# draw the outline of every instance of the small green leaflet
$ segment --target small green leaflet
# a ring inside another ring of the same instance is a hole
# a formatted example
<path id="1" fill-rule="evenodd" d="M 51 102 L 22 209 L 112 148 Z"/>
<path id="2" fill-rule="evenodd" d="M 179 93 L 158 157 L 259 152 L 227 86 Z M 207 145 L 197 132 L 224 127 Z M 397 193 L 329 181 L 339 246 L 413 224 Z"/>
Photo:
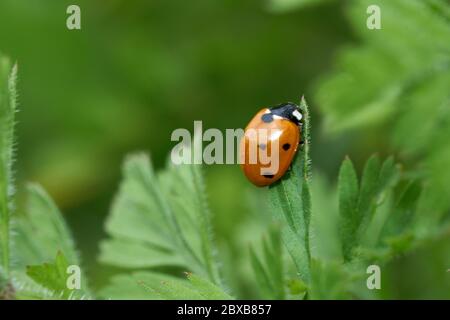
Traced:
<path id="1" fill-rule="evenodd" d="M 68 289 L 68 283 L 69 277 L 68 270 L 69 264 L 65 256 L 60 252 L 58 252 L 54 263 L 45 263 L 41 265 L 33 265 L 27 267 L 26 274 L 38 284 L 52 292 L 52 296 L 56 298 L 66 299 L 75 298 L 79 298 L 83 294 L 75 289 Z"/>

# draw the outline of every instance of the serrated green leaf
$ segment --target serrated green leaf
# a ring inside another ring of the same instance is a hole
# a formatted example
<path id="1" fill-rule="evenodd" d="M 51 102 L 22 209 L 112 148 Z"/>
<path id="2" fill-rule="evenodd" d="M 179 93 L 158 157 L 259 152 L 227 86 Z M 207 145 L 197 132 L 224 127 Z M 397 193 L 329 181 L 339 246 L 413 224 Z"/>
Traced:
<path id="1" fill-rule="evenodd" d="M 359 189 L 357 176 L 353 165 L 350 159 L 346 158 L 342 164 L 340 169 L 338 182 L 339 202 L 340 224 L 340 236 L 345 260 L 350 260 L 351 256 L 351 250 L 356 245 L 358 226 L 359 228 L 358 205 L 358 199 Z"/>
<path id="2" fill-rule="evenodd" d="M 55 254 L 60 250 L 68 260 L 70 264 L 81 264 L 76 250 L 72 235 L 58 208 L 43 188 L 36 184 L 29 184 L 27 188 L 27 211 L 25 216 L 18 220 L 17 233 L 15 246 L 18 263 L 17 268 L 32 264 L 39 264 L 53 259 Z"/>
<path id="3" fill-rule="evenodd" d="M 100 291 L 100 296 L 109 299 L 128 299 L 151 300 L 157 299 L 172 300 L 226 300 L 234 299 L 220 288 L 209 281 L 203 278 L 193 274 L 187 274 L 187 279 L 180 278 L 160 273 L 150 272 L 136 272 L 132 274 L 123 274 L 112 277 L 112 282 Z"/>
<path id="4" fill-rule="evenodd" d="M 373 204 L 372 202 L 375 195 L 378 190 L 379 182 L 379 178 L 381 166 L 379 158 L 377 155 L 373 155 L 366 163 L 361 180 L 361 184 L 358 201 L 358 210 L 365 215 L 367 215 L 369 209 Z M 365 218 L 363 215 L 361 219 Z"/>
<path id="5" fill-rule="evenodd" d="M 423 237 L 438 232 L 450 209 L 449 186 L 450 175 L 447 169 L 450 164 L 450 149 L 447 138 L 450 133 L 450 96 L 448 92 L 450 85 L 450 32 L 449 7 L 445 0 L 403 0 L 395 1 L 381 0 L 376 3 L 381 9 L 381 30 L 371 30 L 364 27 L 368 16 L 366 10 L 368 6 L 374 3 L 369 0 L 350 1 L 348 7 L 349 20 L 360 39 L 358 46 L 346 47 L 338 57 L 334 72 L 320 81 L 317 93 L 318 102 L 325 116 L 326 128 L 335 132 L 377 126 L 384 129 L 378 131 L 380 141 L 385 141 L 398 150 L 407 161 L 423 168 L 428 181 L 420 201 L 422 209 L 418 210 L 421 222 L 416 224 L 417 230 Z"/>
<path id="6" fill-rule="evenodd" d="M 187 273 L 187 277 L 190 282 L 202 296 L 209 300 L 229 300 L 234 299 L 230 295 L 223 291 L 223 289 L 219 287 L 207 280 L 192 273 Z"/>
<path id="7" fill-rule="evenodd" d="M 41 286 L 37 286 L 27 277 L 22 276 L 29 265 L 43 266 L 50 261 L 54 261 L 54 256 L 59 252 L 58 257 L 63 256 L 69 265 L 75 265 L 80 267 L 81 271 L 81 290 L 76 297 L 86 297 L 91 296 L 81 264 L 79 256 L 76 250 L 72 235 L 59 210 L 44 189 L 36 184 L 29 184 L 27 190 L 27 210 L 26 214 L 18 219 L 14 247 L 14 258 L 16 262 L 14 266 L 14 277 L 19 287 L 17 293 L 19 297 L 33 296 L 37 298 L 62 298 L 58 295 L 44 290 Z"/>
<path id="8" fill-rule="evenodd" d="M 390 236 L 402 234 L 410 225 L 414 219 L 419 198 L 422 191 L 422 183 L 417 180 L 410 182 L 400 197 L 395 207 L 392 211 L 386 224 L 383 229 L 383 233 L 382 238 L 386 238 Z"/>
<path id="9" fill-rule="evenodd" d="M 124 166 L 124 178 L 106 224 L 106 229 L 111 238 L 102 242 L 101 248 L 100 261 L 116 266 L 135 269 L 162 266 L 174 266 L 181 267 L 187 271 L 192 271 L 205 277 L 216 284 L 220 282 L 216 262 L 213 256 L 213 250 L 210 232 L 209 212 L 206 201 L 203 179 L 200 166 L 196 165 L 182 165 L 176 166 L 169 163 L 166 169 L 158 174 L 154 173 L 149 158 L 141 154 L 129 157 Z"/>
<path id="10" fill-rule="evenodd" d="M 393 157 L 390 157 L 384 161 L 380 171 L 380 175 L 379 180 L 377 192 L 379 197 L 377 200 L 378 202 L 382 201 L 383 191 L 388 189 L 394 185 L 398 180 L 400 174 L 398 166 L 396 165 Z"/>
<path id="11" fill-rule="evenodd" d="M 310 163 L 309 151 L 310 145 L 310 125 L 309 110 L 306 101 L 302 97 L 300 108 L 303 115 L 302 135 L 303 145 L 299 149 L 292 163 L 289 171 L 280 180 L 269 187 L 269 197 L 271 205 L 271 209 L 275 220 L 279 222 L 282 227 L 282 237 L 286 247 L 297 267 L 298 272 L 303 281 L 308 282 L 310 274 L 309 265 L 310 254 L 309 239 L 309 229 L 311 209 L 310 195 L 309 193 Z"/>
<path id="12" fill-rule="evenodd" d="M 145 300 L 159 300 L 163 298 L 158 291 L 151 288 L 160 286 L 161 282 L 170 280 L 175 281 L 183 281 L 185 280 L 168 275 L 150 272 L 145 272 L 141 271 L 130 274 L 119 274 L 114 276 L 110 279 L 110 283 L 99 291 L 99 296 L 105 299 Z"/>
<path id="13" fill-rule="evenodd" d="M 168 266 L 187 267 L 181 258 L 166 250 L 143 243 L 136 242 L 132 242 L 125 238 L 115 238 L 110 240 L 102 242 L 100 246 L 101 254 L 99 258 L 100 262 L 124 268 L 148 268 L 164 266 Z"/>
<path id="14" fill-rule="evenodd" d="M 391 191 L 393 186 L 398 182 L 399 174 L 398 168 L 394 161 L 393 157 L 390 157 L 384 161 L 380 168 L 379 158 L 375 157 L 371 157 L 366 164 L 363 175 L 359 199 L 359 215 L 361 220 L 358 232 L 358 241 L 365 234 L 378 210 L 380 206 Z"/>
<path id="15" fill-rule="evenodd" d="M 67 270 L 69 266 L 69 263 L 65 256 L 60 252 L 58 252 L 54 263 L 45 263 L 41 265 L 36 265 L 28 266 L 26 271 L 27 275 L 40 285 L 54 292 L 56 296 L 59 296 L 63 299 L 68 299 L 78 292 L 77 291 L 68 289 L 67 284 L 68 275 Z"/>
<path id="16" fill-rule="evenodd" d="M 358 179 L 353 166 L 350 160 L 346 159 L 341 167 L 338 186 L 340 198 L 339 203 L 341 221 L 340 224 L 340 231 L 345 261 L 349 261 L 356 257 L 352 251 L 357 248 L 357 252 L 367 252 L 368 249 L 377 245 L 385 222 L 390 219 L 391 214 L 394 209 L 391 200 L 384 205 L 388 198 L 390 198 L 393 191 L 393 187 L 398 183 L 400 175 L 398 168 L 392 157 L 388 158 L 381 166 L 378 156 L 372 156 L 366 163 L 361 181 L 361 186 L 358 188 Z"/>

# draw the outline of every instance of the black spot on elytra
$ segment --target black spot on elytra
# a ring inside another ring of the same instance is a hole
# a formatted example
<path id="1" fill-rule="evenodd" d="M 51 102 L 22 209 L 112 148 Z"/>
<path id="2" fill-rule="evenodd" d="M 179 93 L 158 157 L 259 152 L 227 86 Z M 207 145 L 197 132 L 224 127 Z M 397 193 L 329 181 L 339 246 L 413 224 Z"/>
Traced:
<path id="1" fill-rule="evenodd" d="M 263 150 L 267 149 L 266 148 L 266 144 L 263 144 L 263 143 L 259 145 L 259 148 Z"/>
<path id="2" fill-rule="evenodd" d="M 285 143 L 286 144 L 283 144 L 282 148 L 284 148 L 282 149 L 286 151 L 289 150 L 290 146 L 290 144 L 289 143 Z"/>
<path id="3" fill-rule="evenodd" d="M 273 115 L 271 113 L 267 113 L 263 115 L 262 116 L 261 118 L 263 122 L 268 123 L 272 122 L 273 120 Z"/>
<path id="4" fill-rule="evenodd" d="M 271 179 L 275 176 L 272 174 L 263 174 L 262 176 L 266 177 L 265 178 Z"/>

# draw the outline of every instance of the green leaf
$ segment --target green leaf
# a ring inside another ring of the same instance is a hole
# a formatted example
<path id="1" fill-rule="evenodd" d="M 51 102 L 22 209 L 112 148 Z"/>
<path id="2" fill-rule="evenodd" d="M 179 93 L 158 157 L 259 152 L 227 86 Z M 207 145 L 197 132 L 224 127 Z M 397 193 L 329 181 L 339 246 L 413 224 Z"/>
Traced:
<path id="1" fill-rule="evenodd" d="M 386 224 L 383 229 L 383 233 L 382 238 L 387 238 L 394 235 L 399 235 L 409 228 L 415 216 L 418 203 L 422 190 L 422 185 L 421 181 L 415 180 L 417 181 L 411 181 L 403 192 L 398 201 Z"/>
<path id="2" fill-rule="evenodd" d="M 379 202 L 383 201 L 384 191 L 388 189 L 397 183 L 400 175 L 399 168 L 396 164 L 393 157 L 389 157 L 389 158 L 385 160 L 381 168 L 380 173 L 379 181 L 377 190 L 377 194 L 378 198 L 377 201 Z"/>
<path id="3" fill-rule="evenodd" d="M 269 238 L 262 241 L 262 258 L 259 258 L 255 249 L 250 248 L 250 256 L 253 269 L 255 276 L 264 299 L 276 299 L 280 300 L 285 298 L 285 286 L 283 262 L 283 254 L 279 230 L 273 227 L 269 233 Z"/>
<path id="4" fill-rule="evenodd" d="M 339 201 L 340 223 L 340 236 L 345 260 L 350 260 L 352 248 L 356 245 L 357 235 L 360 220 L 358 216 L 358 194 L 359 192 L 358 181 L 354 167 L 350 159 L 346 157 L 340 169 L 338 183 Z"/>
<path id="5" fill-rule="evenodd" d="M 10 276 L 10 269 L 11 265 L 10 256 L 10 245 L 11 227 L 10 223 L 12 207 L 13 179 L 11 170 L 13 158 L 14 132 L 14 123 L 16 108 L 16 88 L 17 66 L 12 67 L 10 61 L 6 58 L 0 55 L 0 153 L 0 278 L 3 278 L 3 285 Z M 0 292 L 4 289 L 1 285 Z"/>
<path id="6" fill-rule="evenodd" d="M 103 288 L 98 293 L 99 296 L 105 299 L 134 300 L 159 300 L 164 298 L 158 292 L 150 287 L 159 287 L 163 281 L 173 280 L 174 281 L 184 281 L 182 279 L 167 275 L 150 272 L 142 272 L 135 272 L 131 274 L 125 274 L 125 273 L 113 276 L 110 280 L 110 283 Z"/>
<path id="7" fill-rule="evenodd" d="M 358 179 L 353 165 L 349 159 L 345 159 L 341 167 L 338 184 L 339 194 L 340 230 L 344 258 L 347 262 L 355 256 L 351 251 L 357 247 L 372 246 L 377 246 L 379 235 L 388 216 L 387 216 L 392 209 L 392 203 L 388 203 L 388 206 L 383 206 L 383 204 L 392 192 L 394 186 L 398 183 L 400 175 L 399 170 L 392 157 L 388 158 L 381 166 L 378 156 L 372 156 L 366 163 L 361 181 L 361 186 L 358 188 Z M 361 251 L 360 247 L 357 251 Z"/>
<path id="8" fill-rule="evenodd" d="M 309 236 L 309 230 L 311 207 L 309 182 L 310 176 L 310 159 L 309 155 L 310 141 L 310 125 L 309 110 L 306 101 L 302 98 L 300 108 L 303 115 L 302 133 L 303 145 L 299 149 L 294 159 L 290 169 L 280 180 L 269 187 L 269 196 L 272 213 L 276 221 L 278 221 L 282 227 L 282 237 L 286 247 L 296 265 L 299 274 L 303 281 L 308 282 L 310 275 L 310 270 L 309 261 L 310 257 Z"/>
<path id="9" fill-rule="evenodd" d="M 401 114 L 398 98 L 414 83 L 426 79 L 421 79 L 422 75 L 427 76 L 430 72 L 435 75 L 435 68 L 448 59 L 444 53 L 448 51 L 449 45 L 447 40 L 450 33 L 449 24 L 443 15 L 439 15 L 429 6 L 430 1 L 405 0 L 393 1 L 382 0 L 377 3 L 382 11 L 382 29 L 374 31 L 364 27 L 367 19 L 366 8 L 373 3 L 368 0 L 354 1 L 349 6 L 349 17 L 355 30 L 363 41 L 361 46 L 348 48 L 342 52 L 337 61 L 336 72 L 327 79 L 323 79 L 318 91 L 318 98 L 329 120 L 329 125 L 336 125 L 335 129 L 341 129 L 343 122 L 348 124 L 348 118 L 371 109 L 375 112 L 363 122 L 355 123 L 359 127 L 365 125 L 387 120 L 392 113 L 408 116 L 407 112 Z M 411 110 L 410 106 L 405 105 L 404 110 Z M 359 85 L 357 91 L 353 90 L 358 83 L 363 85 Z M 372 108 L 375 104 L 379 107 Z"/>
<path id="10" fill-rule="evenodd" d="M 359 38 L 358 45 L 348 46 L 339 54 L 334 71 L 328 76 L 319 81 L 316 97 L 325 117 L 325 127 L 331 132 L 354 131 L 376 126 L 379 141 L 385 141 L 392 147 L 400 151 L 406 162 L 416 164 L 423 169 L 428 182 L 421 198 L 421 222 L 417 224 L 422 237 L 439 232 L 449 211 L 450 174 L 447 169 L 450 164 L 450 148 L 447 138 L 450 134 L 450 96 L 448 90 L 450 86 L 450 26 L 448 2 L 441 0 L 401 0 L 395 1 L 381 0 L 376 3 L 381 9 L 382 28 L 378 30 L 370 30 L 364 27 L 368 16 L 365 9 L 374 2 L 369 0 L 349 1 L 347 12 L 353 29 Z"/>
<path id="11" fill-rule="evenodd" d="M 213 283 L 220 284 L 217 265 L 213 256 L 214 252 L 210 232 L 210 216 L 205 197 L 205 190 L 200 165 L 182 165 L 176 166 L 169 163 L 167 169 L 156 175 L 147 156 L 141 154 L 129 157 L 124 166 L 124 179 L 115 200 L 109 217 L 106 223 L 106 229 L 111 238 L 101 244 L 100 261 L 116 266 L 135 269 L 140 268 L 150 268 L 164 266 L 176 266 L 193 272 L 207 278 Z"/>
<path id="12" fill-rule="evenodd" d="M 146 300 L 150 299 L 179 300 L 202 300 L 206 299 L 211 300 L 227 300 L 233 298 L 220 288 L 206 279 L 190 273 L 187 274 L 187 280 L 164 274 L 152 272 L 137 272 L 130 275 L 125 274 L 114 276 L 111 283 L 100 291 L 100 296 L 109 299 L 135 299 Z"/>
<path id="13" fill-rule="evenodd" d="M 293 279 L 290 279 L 287 284 L 290 299 L 295 300 L 301 300 L 305 298 L 308 288 L 304 282 L 297 278 Z"/>
<path id="14" fill-rule="evenodd" d="M 375 196 L 378 190 L 380 170 L 381 164 L 378 156 L 374 155 L 367 161 L 364 169 L 361 181 L 361 185 L 358 200 L 358 210 L 360 214 L 359 219 L 362 224 L 363 220 L 368 221 L 372 218 L 373 210 L 371 210 L 374 204 Z"/>
<path id="15" fill-rule="evenodd" d="M 26 214 L 18 219 L 17 224 L 17 235 L 15 240 L 16 258 L 17 262 L 16 269 L 32 264 L 39 264 L 53 259 L 55 254 L 60 251 L 66 257 L 70 264 L 80 264 L 80 260 L 74 244 L 73 237 L 61 213 L 53 201 L 43 188 L 37 184 L 29 184 L 27 187 L 27 199 Z"/>
<path id="16" fill-rule="evenodd" d="M 27 190 L 27 213 L 17 219 L 16 233 L 14 247 L 14 258 L 15 262 L 13 272 L 14 277 L 18 287 L 17 294 L 19 298 L 23 297 L 44 298 L 60 298 L 59 292 L 55 295 L 42 289 L 42 282 L 34 283 L 25 274 L 30 265 L 39 266 L 33 270 L 39 270 L 39 268 L 48 268 L 47 263 L 54 260 L 54 256 L 58 253 L 57 262 L 66 261 L 68 265 L 75 265 L 81 268 L 81 291 L 74 297 L 84 297 L 91 296 L 87 283 L 85 275 L 81 267 L 81 263 L 79 256 L 76 250 L 72 235 L 59 210 L 44 189 L 36 184 L 29 184 Z M 67 298 L 67 295 L 63 295 L 62 298 Z"/>
<path id="17" fill-rule="evenodd" d="M 148 244 L 135 241 L 131 242 L 126 239 L 115 238 L 102 243 L 100 248 L 102 253 L 101 260 L 106 263 L 112 264 L 115 266 L 125 268 L 144 268 L 164 266 L 169 266 L 186 267 L 180 256 L 175 255 L 171 252 L 152 246 Z"/>
<path id="18" fill-rule="evenodd" d="M 269 276 L 264 268 L 262 263 L 257 256 L 253 249 L 254 248 L 250 248 L 250 257 L 254 273 L 260 289 L 263 296 L 263 298 L 267 299 L 271 297 L 273 292 L 274 292 L 274 289 L 270 280 L 270 276 Z"/>
<path id="19" fill-rule="evenodd" d="M 77 296 L 77 291 L 73 289 L 68 289 L 67 283 L 68 275 L 67 271 L 69 266 L 69 264 L 65 256 L 60 252 L 58 252 L 54 263 L 46 263 L 39 265 L 28 266 L 26 271 L 27 275 L 31 278 L 37 283 L 46 288 L 54 292 L 54 294 L 57 298 L 59 296 L 63 299 L 68 299 Z"/>
<path id="20" fill-rule="evenodd" d="M 202 296 L 209 300 L 229 300 L 234 299 L 219 287 L 207 280 L 196 275 L 192 273 L 187 273 L 187 277 L 190 282 Z"/>
<path id="21" fill-rule="evenodd" d="M 351 280 L 347 271 L 341 263 L 328 261 L 330 262 L 313 259 L 311 264 L 312 266 L 311 271 L 312 269 L 310 292 L 310 298 L 314 300 L 333 299 L 351 299 L 350 290 Z"/>
<path id="22" fill-rule="evenodd" d="M 359 220 L 358 241 L 361 241 L 370 225 L 373 221 L 374 217 L 377 213 L 380 206 L 396 184 L 400 175 L 399 170 L 392 157 L 385 160 L 381 166 L 377 156 L 372 156 L 367 162 L 363 173 L 358 203 L 358 214 Z"/>

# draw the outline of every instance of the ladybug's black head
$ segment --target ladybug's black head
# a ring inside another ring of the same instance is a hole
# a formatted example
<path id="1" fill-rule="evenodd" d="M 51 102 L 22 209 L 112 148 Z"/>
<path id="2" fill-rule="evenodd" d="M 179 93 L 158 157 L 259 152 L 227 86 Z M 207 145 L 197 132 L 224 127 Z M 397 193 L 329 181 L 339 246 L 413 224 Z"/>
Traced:
<path id="1" fill-rule="evenodd" d="M 299 108 L 296 104 L 289 102 L 285 103 L 283 103 L 279 105 L 269 108 L 271 114 L 276 115 L 289 120 L 293 122 L 297 125 L 299 125 L 301 121 L 302 117 L 302 115 Z"/>

